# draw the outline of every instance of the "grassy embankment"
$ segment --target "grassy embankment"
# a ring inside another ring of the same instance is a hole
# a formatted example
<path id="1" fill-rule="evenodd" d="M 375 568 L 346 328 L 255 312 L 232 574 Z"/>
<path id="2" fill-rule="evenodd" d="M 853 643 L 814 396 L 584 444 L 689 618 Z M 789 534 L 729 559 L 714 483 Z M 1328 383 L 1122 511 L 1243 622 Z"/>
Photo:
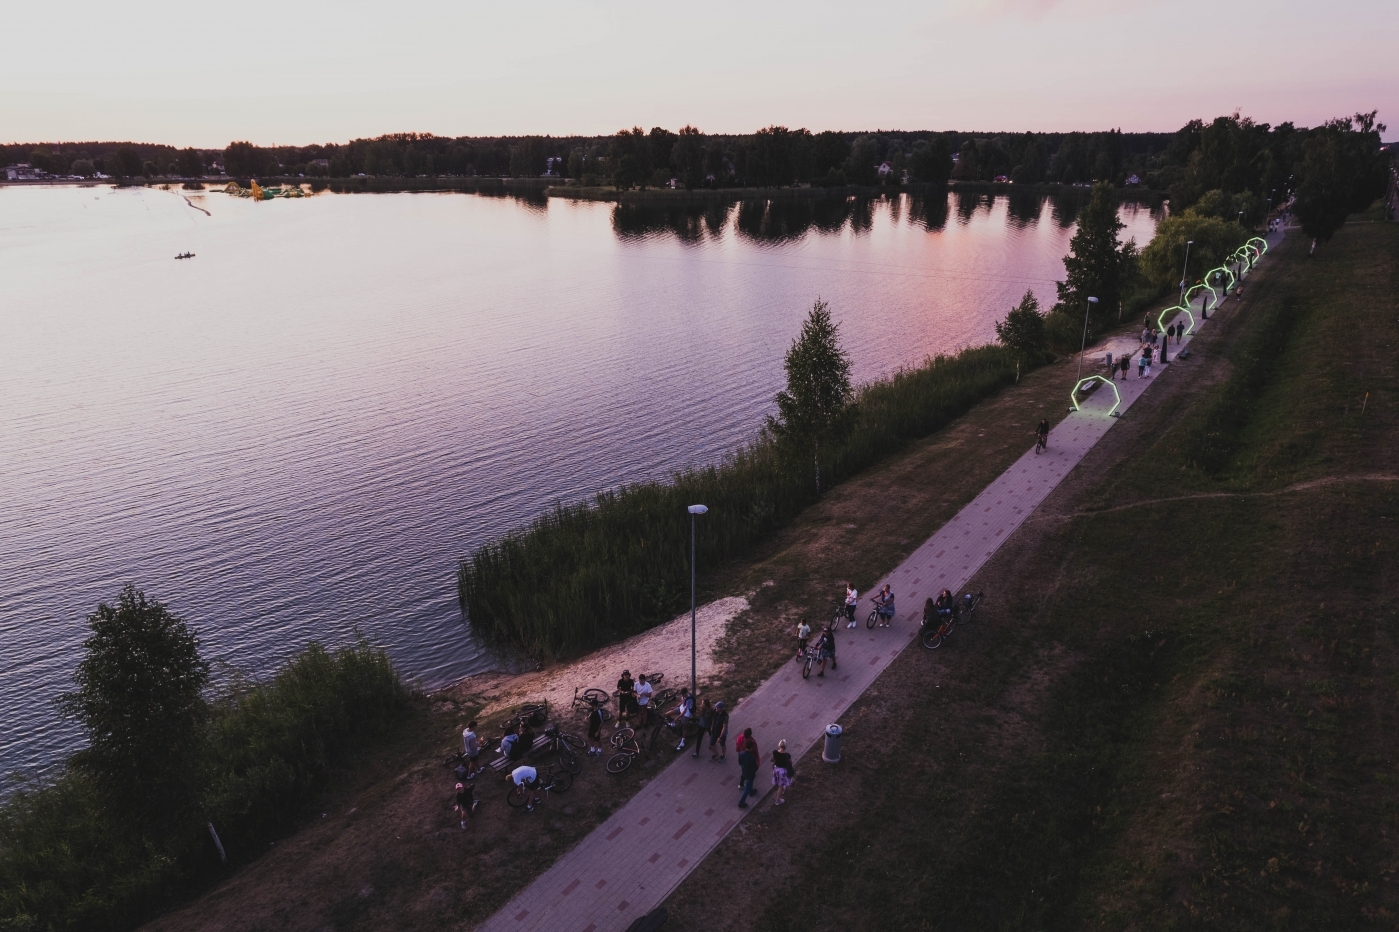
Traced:
<path id="1" fill-rule="evenodd" d="M 232 865 L 249 862 L 308 815 L 307 808 L 349 754 L 379 744 L 391 729 L 402 727 L 409 713 L 408 695 L 384 654 L 362 642 L 330 654 L 314 644 L 261 684 L 234 683 L 213 706 L 203 770 L 202 816 L 174 836 L 150 834 L 111 809 L 105 794 L 81 768 L 69 767 L 52 783 L 24 788 L 0 809 L 0 928 L 8 932 L 127 929 L 204 885 L 223 872 L 203 821 L 215 824 Z"/>
<path id="2" fill-rule="evenodd" d="M 671 900 L 676 931 L 703 929 L 1393 929 L 1399 916 L 1396 702 L 1399 697 L 1399 537 L 1399 405 L 1399 228 L 1352 223 L 1310 261 L 1298 235 L 1272 256 L 1241 307 L 1231 301 L 1185 361 L 1178 361 L 974 581 L 991 599 L 978 627 L 958 632 L 939 653 L 907 652 L 847 716 L 846 759 L 837 769 L 807 761 L 799 789 L 781 811 L 766 807 L 746 832 L 732 835 Z"/>

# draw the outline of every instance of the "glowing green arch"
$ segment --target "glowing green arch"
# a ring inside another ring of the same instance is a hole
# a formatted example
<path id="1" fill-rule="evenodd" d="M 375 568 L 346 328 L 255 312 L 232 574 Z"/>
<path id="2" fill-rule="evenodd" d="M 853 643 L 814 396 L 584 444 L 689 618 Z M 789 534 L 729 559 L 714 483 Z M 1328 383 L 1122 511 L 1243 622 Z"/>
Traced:
<path id="1" fill-rule="evenodd" d="M 1236 281 L 1236 277 L 1233 272 L 1224 264 L 1206 273 L 1206 281 L 1212 276 L 1216 276 L 1221 272 L 1229 276 L 1229 283 L 1222 289 L 1226 295 L 1232 290 Z"/>
<path id="2" fill-rule="evenodd" d="M 1193 294 L 1202 287 L 1210 293 L 1213 303 L 1207 307 L 1202 299 L 1202 307 L 1206 310 L 1212 309 L 1218 305 L 1218 294 L 1208 283 L 1207 278 L 1203 281 L 1198 283 L 1187 291 L 1185 297 L 1184 304 L 1188 314 L 1190 305 L 1193 298 Z M 1193 326 L 1193 314 L 1192 316 L 1192 328 Z"/>
<path id="3" fill-rule="evenodd" d="M 1262 253 L 1266 253 L 1269 247 L 1265 238 L 1254 236 L 1247 241 L 1250 245 L 1256 242 L 1261 243 L 1260 258 Z"/>
<path id="4" fill-rule="evenodd" d="M 1189 318 L 1190 322 L 1186 331 L 1187 335 L 1193 333 L 1193 329 L 1195 325 L 1195 320 L 1188 306 L 1188 295 L 1185 304 L 1173 306 L 1162 311 L 1158 319 L 1158 330 L 1164 333 L 1165 329 L 1164 321 L 1167 315 L 1173 312 L 1180 312 L 1186 314 Z"/>
<path id="5" fill-rule="evenodd" d="M 1114 381 L 1098 375 L 1093 375 L 1079 380 L 1071 394 L 1074 411 L 1081 410 L 1076 396 L 1083 385 L 1095 380 L 1101 381 L 1112 387 L 1116 399 L 1115 403 L 1108 413 L 1108 416 L 1114 416 L 1117 409 L 1121 404 L 1121 397 Z"/>

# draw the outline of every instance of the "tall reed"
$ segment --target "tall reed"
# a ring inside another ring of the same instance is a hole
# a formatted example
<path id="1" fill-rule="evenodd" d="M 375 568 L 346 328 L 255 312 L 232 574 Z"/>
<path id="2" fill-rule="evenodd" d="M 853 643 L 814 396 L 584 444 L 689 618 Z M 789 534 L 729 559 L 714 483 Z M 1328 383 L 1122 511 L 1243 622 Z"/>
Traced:
<path id="1" fill-rule="evenodd" d="M 547 660 L 565 657 L 634 634 L 672 616 L 688 603 L 689 521 L 685 506 L 701 502 L 711 509 L 699 522 L 699 565 L 711 567 L 743 555 L 753 544 L 784 526 L 816 499 L 810 452 L 786 449 L 765 433 L 715 466 L 676 472 L 669 481 L 631 484 L 581 503 L 561 503 L 526 526 L 480 548 L 458 564 L 458 597 L 478 632 Z M 1000 346 L 984 346 L 928 359 L 924 364 L 862 387 L 840 436 L 821 450 L 821 476 L 827 485 L 846 480 L 889 453 L 936 430 L 1016 378 L 1014 356 Z"/>

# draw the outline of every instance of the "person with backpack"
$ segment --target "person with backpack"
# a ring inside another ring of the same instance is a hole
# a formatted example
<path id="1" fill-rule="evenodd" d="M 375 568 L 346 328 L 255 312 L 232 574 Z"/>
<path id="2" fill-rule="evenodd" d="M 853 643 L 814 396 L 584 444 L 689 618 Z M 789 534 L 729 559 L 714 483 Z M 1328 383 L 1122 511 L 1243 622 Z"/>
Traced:
<path id="1" fill-rule="evenodd" d="M 729 715 L 724 701 L 719 701 L 714 704 L 714 708 L 710 721 L 710 741 L 709 746 L 712 761 L 723 761 L 726 756 L 726 746 L 729 721 Z"/>
<path id="2" fill-rule="evenodd" d="M 589 746 L 587 753 L 591 756 L 597 756 L 602 754 L 601 739 L 604 717 L 603 707 L 594 705 L 587 718 L 587 734 Z"/>

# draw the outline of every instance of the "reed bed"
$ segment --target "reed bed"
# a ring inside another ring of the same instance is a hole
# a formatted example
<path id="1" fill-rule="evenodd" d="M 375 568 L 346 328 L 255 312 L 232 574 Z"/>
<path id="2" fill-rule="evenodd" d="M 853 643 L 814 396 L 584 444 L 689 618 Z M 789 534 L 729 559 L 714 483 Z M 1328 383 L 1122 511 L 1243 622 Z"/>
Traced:
<path id="1" fill-rule="evenodd" d="M 811 450 L 786 447 L 765 433 L 717 465 L 677 472 L 667 481 L 636 483 L 598 494 L 590 501 L 558 505 L 526 526 L 478 549 L 458 564 L 458 597 L 478 633 L 547 661 L 568 657 L 639 632 L 673 616 L 689 602 L 689 504 L 706 503 L 710 512 L 699 519 L 699 566 L 712 567 L 741 557 L 757 542 L 785 526 L 816 499 Z M 937 430 L 1017 377 L 1014 355 L 1000 346 L 985 346 L 930 358 L 922 365 L 861 387 L 837 440 L 827 441 L 820 454 L 820 470 L 824 488 L 845 480 L 892 452 Z"/>

